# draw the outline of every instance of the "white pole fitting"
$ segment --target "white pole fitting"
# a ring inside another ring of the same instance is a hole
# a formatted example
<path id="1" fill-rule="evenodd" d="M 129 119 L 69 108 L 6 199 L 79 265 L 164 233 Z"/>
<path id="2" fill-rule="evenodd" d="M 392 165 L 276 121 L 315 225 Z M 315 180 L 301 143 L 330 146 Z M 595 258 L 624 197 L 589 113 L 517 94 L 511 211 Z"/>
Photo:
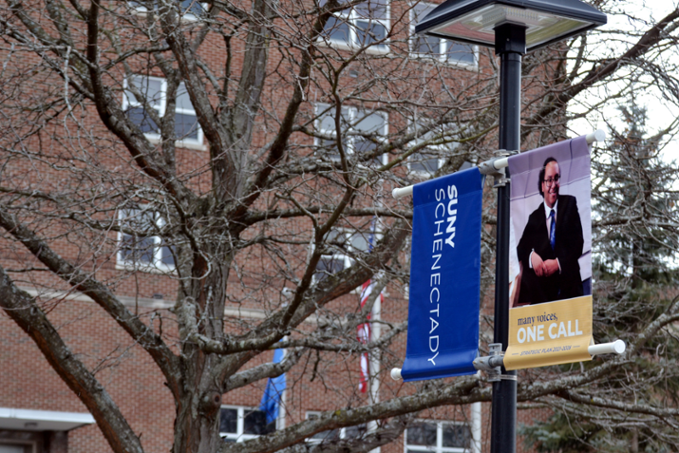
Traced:
<path id="1" fill-rule="evenodd" d="M 390 373 L 392 379 L 396 381 L 402 380 L 402 377 L 401 373 L 402 369 L 400 368 L 392 368 L 392 369 Z"/>
<path id="2" fill-rule="evenodd" d="M 483 162 L 479 164 L 479 170 L 482 174 L 487 175 L 493 175 L 498 173 L 498 171 L 508 166 L 508 160 L 505 156 L 504 158 L 494 158 Z"/>
<path id="3" fill-rule="evenodd" d="M 613 342 L 595 345 L 589 345 L 588 350 L 589 354 L 593 356 L 598 355 L 610 353 L 614 353 L 619 355 L 625 352 L 626 348 L 626 343 L 619 339 Z"/>
<path id="4" fill-rule="evenodd" d="M 412 195 L 413 191 L 413 185 L 401 188 L 394 188 L 392 191 L 392 196 L 397 199 Z"/>
<path id="5" fill-rule="evenodd" d="M 591 144 L 596 141 L 604 141 L 606 138 L 606 134 L 604 130 L 599 129 L 586 135 L 586 140 L 588 144 Z"/>

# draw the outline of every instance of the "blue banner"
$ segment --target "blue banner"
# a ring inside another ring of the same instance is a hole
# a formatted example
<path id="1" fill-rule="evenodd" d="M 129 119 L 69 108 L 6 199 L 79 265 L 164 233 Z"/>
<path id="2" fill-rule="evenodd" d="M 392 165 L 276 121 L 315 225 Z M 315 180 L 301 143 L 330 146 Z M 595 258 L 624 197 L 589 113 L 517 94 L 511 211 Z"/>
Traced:
<path id="1" fill-rule="evenodd" d="M 405 381 L 431 379 L 476 373 L 472 363 L 478 354 L 480 291 L 480 253 L 483 177 L 476 166 L 466 170 L 415 185 L 413 192 L 414 213 L 413 222 L 407 347 L 406 357 L 402 370 L 402 376 Z"/>
<path id="2" fill-rule="evenodd" d="M 273 423 L 278 419 L 281 400 L 286 387 L 286 375 L 285 373 L 273 378 L 269 378 L 260 404 L 260 410 L 265 412 L 267 424 Z M 282 362 L 285 356 L 285 349 L 275 349 L 274 354 L 273 363 L 278 363 Z"/>

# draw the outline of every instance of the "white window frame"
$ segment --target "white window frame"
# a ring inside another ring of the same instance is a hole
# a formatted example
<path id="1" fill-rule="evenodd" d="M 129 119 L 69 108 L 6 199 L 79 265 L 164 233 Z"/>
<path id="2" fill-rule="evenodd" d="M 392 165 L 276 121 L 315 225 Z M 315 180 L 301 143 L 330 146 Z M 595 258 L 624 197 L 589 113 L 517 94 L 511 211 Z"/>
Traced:
<path id="1" fill-rule="evenodd" d="M 389 50 L 390 14 L 390 0 L 385 0 L 385 5 L 386 11 L 384 19 L 380 19 L 366 18 L 357 13 L 355 7 L 360 5 L 356 5 L 347 11 L 343 10 L 333 13 L 334 17 L 339 21 L 345 20 L 348 24 L 349 32 L 348 40 L 336 39 L 327 34 L 320 37 L 321 42 L 326 42 L 335 47 L 352 50 L 363 46 L 359 40 L 357 30 L 357 21 L 366 21 L 370 23 L 377 23 L 383 26 L 385 30 L 386 39 L 379 44 L 372 43 L 366 45 L 366 51 L 373 53 L 387 53 Z"/>
<path id="2" fill-rule="evenodd" d="M 306 420 L 314 419 L 312 417 L 320 418 L 323 412 L 317 411 L 306 411 Z M 306 442 L 310 444 L 319 444 L 324 443 L 325 439 L 310 437 L 306 438 Z M 351 427 L 338 428 L 339 434 L 338 438 L 341 440 L 347 439 L 347 430 Z M 365 426 L 365 434 L 369 433 L 368 432 L 368 424 L 359 424 L 358 426 Z M 324 431 L 316 434 L 320 434 L 327 431 Z M 327 430 L 330 431 L 335 431 L 333 430 Z"/>
<path id="3" fill-rule="evenodd" d="M 143 0 L 141 1 L 130 1 L 132 7 L 137 13 L 142 14 L 147 14 L 148 10 L 144 4 L 143 6 Z M 192 12 L 187 12 L 185 10 L 180 13 L 182 20 L 192 21 L 196 21 L 201 18 L 197 16 Z M 203 10 L 207 13 L 207 3 L 201 2 L 192 2 L 191 6 L 195 3 L 196 4 L 200 4 Z"/>
<path id="4" fill-rule="evenodd" d="M 345 152 L 348 158 L 356 153 L 355 147 L 360 138 L 353 133 L 361 132 L 356 127 L 362 118 L 369 115 L 376 114 L 383 117 L 384 123 L 382 132 L 378 134 L 378 142 L 383 143 L 387 142 L 387 137 L 389 130 L 389 121 L 388 114 L 384 112 L 372 110 L 360 110 L 354 107 L 348 106 L 342 106 L 342 110 L 346 110 L 348 123 L 351 125 L 345 133 L 346 141 Z M 322 134 L 336 139 L 336 129 L 326 130 L 322 128 L 322 118 L 321 113 L 325 112 L 323 116 L 330 115 L 334 116 L 335 111 L 334 107 L 328 104 L 318 103 L 315 106 L 316 126 L 316 130 Z M 377 157 L 382 165 L 388 164 L 388 154 L 384 153 Z M 320 139 L 315 139 L 315 146 L 321 146 Z M 339 160 L 339 156 L 331 159 L 336 161 Z"/>
<path id="5" fill-rule="evenodd" d="M 420 58 L 436 60 L 449 65 L 458 66 L 469 69 L 474 69 L 478 68 L 479 52 L 479 47 L 475 45 L 460 43 L 442 38 L 438 38 L 439 44 L 438 53 L 424 53 L 416 51 L 414 48 L 416 42 L 415 27 L 416 23 L 415 10 L 417 7 L 422 5 L 434 7 L 439 5 L 427 2 L 418 2 L 411 4 L 410 15 L 410 32 L 409 47 L 410 55 L 415 58 Z M 451 60 L 447 57 L 448 43 L 466 45 L 470 45 L 475 59 L 472 63 L 463 61 Z"/>
<path id="6" fill-rule="evenodd" d="M 470 453 L 473 440 L 471 436 L 471 429 L 468 424 L 460 422 L 431 420 L 419 419 L 414 423 L 421 423 L 436 424 L 437 428 L 436 446 L 412 445 L 408 444 L 408 429 L 406 429 L 404 436 L 404 453 L 413 452 L 440 453 Z M 443 447 L 443 429 L 444 425 L 448 425 L 467 426 L 470 431 L 470 436 L 469 440 L 470 444 L 470 448 L 450 447 Z"/>
<path id="7" fill-rule="evenodd" d="M 261 409 L 245 406 L 225 405 L 221 405 L 220 409 L 226 409 L 237 410 L 237 433 L 221 432 L 219 434 L 222 439 L 227 439 L 235 441 L 237 443 L 243 442 L 260 437 L 260 435 L 244 433 L 244 425 L 246 412 L 258 411 Z"/>
<path id="8" fill-rule="evenodd" d="M 200 125 L 197 121 L 197 113 L 193 110 L 176 107 L 175 108 L 175 114 L 192 115 L 196 117 L 197 137 L 196 139 L 186 137 L 180 138 L 175 142 L 176 146 L 203 149 L 204 137 L 202 129 Z M 160 91 L 158 101 L 158 106 L 152 106 L 161 119 L 165 114 L 167 101 L 166 97 L 167 89 L 167 81 L 165 78 L 136 74 L 132 77 L 146 79 L 149 81 L 156 81 L 160 82 Z M 128 96 L 129 81 L 125 78 L 124 83 L 124 88 L 122 108 L 125 112 L 129 107 L 136 108 L 145 108 L 130 91 Z M 159 133 L 151 132 L 146 132 L 144 136 L 152 142 L 159 142 L 162 138 Z M 181 82 L 177 90 L 180 93 L 185 82 Z"/>
<path id="9" fill-rule="evenodd" d="M 351 240 L 352 236 L 359 234 L 364 236 L 369 240 L 370 234 L 374 234 L 373 245 L 381 238 L 381 233 L 374 233 L 358 231 L 356 229 L 348 228 L 336 228 L 331 231 L 345 236 L 345 244 L 348 244 L 348 252 L 361 253 L 366 251 L 355 249 L 353 248 Z M 337 272 L 340 272 L 354 265 L 355 259 L 349 255 L 339 252 L 338 253 L 324 254 L 321 256 L 321 260 L 326 259 L 343 261 L 343 269 Z M 313 283 L 317 283 L 320 281 L 316 275 L 326 271 L 322 271 L 318 272 L 315 272 L 313 276 Z M 332 274 L 327 274 L 326 276 L 334 275 Z M 309 412 L 310 414 L 316 412 Z"/>
<path id="10" fill-rule="evenodd" d="M 0 439 L 0 447 L 18 447 L 22 449 L 24 453 L 36 453 L 37 449 L 37 444 L 35 441 L 21 440 L 17 440 L 9 438 L 5 439 Z"/>
<path id="11" fill-rule="evenodd" d="M 151 263 L 146 263 L 130 261 L 126 260 L 123 254 L 123 244 L 126 233 L 119 231 L 117 236 L 118 248 L 116 255 L 116 267 L 120 269 L 129 269 L 150 271 L 163 272 L 171 272 L 175 270 L 176 265 L 169 265 L 162 262 L 162 249 L 169 246 L 162 246 L 162 238 L 155 235 L 142 236 L 151 240 L 153 245 L 153 255 Z M 123 208 L 118 210 L 116 214 L 119 224 L 123 226 L 126 219 L 132 218 L 126 214 L 131 211 L 137 211 L 144 214 L 152 214 L 154 217 L 153 221 L 159 230 L 167 223 L 160 213 L 151 211 L 142 206 L 138 208 Z"/>

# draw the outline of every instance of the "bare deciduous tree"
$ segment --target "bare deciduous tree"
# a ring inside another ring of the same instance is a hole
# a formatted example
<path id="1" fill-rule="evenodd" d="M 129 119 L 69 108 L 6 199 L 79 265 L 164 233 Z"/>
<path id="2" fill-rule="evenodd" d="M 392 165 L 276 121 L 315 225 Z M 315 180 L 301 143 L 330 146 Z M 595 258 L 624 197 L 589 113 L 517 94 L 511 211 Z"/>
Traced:
<path id="1" fill-rule="evenodd" d="M 176 409 L 173 452 L 367 451 L 396 439 L 416 414 L 425 409 L 490 400 L 490 387 L 478 376 L 399 389 L 384 387 L 372 405 L 352 392 L 337 392 L 337 409 L 237 445 L 223 443 L 219 436 L 219 410 L 223 395 L 318 359 L 299 379 L 333 380 L 347 357 L 370 351 L 382 358 L 380 381 L 402 358 L 405 320 L 394 315 L 369 321 L 381 327 L 382 337 L 364 345 L 356 340 L 356 325 L 365 322 L 376 297 L 361 308 L 353 291 L 370 278 L 398 297 L 408 282 L 409 202 L 390 199 L 391 188 L 418 181 L 426 171 L 444 174 L 491 157 L 495 148 L 498 102 L 497 60 L 488 49 L 458 57 L 424 51 L 415 59 L 409 24 L 416 7 L 411 2 L 321 2 L 271 1 L 234 2 L 6 0 L 0 8 L 2 67 L 0 112 L 5 122 L 1 137 L 0 224 L 3 230 L 0 307 L 31 337 L 55 371 L 92 414 L 114 452 L 143 452 L 140 438 L 97 376 L 97 367 L 79 357 L 51 319 L 55 294 L 84 293 L 111 317 L 134 346 L 144 349 L 162 374 Z M 607 29 L 529 54 L 524 60 L 524 150 L 566 137 L 572 117 L 565 108 L 575 103 L 586 106 L 581 118 L 601 107 L 585 94 L 608 88 L 609 98 L 624 97 L 645 84 L 657 87 L 671 104 L 679 103 L 674 67 L 679 8 L 631 33 Z M 673 357 L 650 357 L 649 344 L 676 340 L 672 326 L 679 320 L 678 304 L 650 302 L 655 310 L 638 317 L 626 356 L 595 361 L 589 366 L 531 370 L 519 384 L 519 401 L 605 413 L 610 423 L 624 416 L 663 435 L 664 442 L 676 449 L 676 435 L 656 427 L 678 423 L 675 400 L 630 401 L 629 396 L 646 383 L 627 374 L 642 357 L 662 368 L 664 379 L 677 380 Z M 601 239 L 615 229 L 650 228 L 665 232 L 658 246 L 676 252 L 677 209 L 658 209 L 646 201 L 660 194 L 644 186 L 648 196 L 619 200 L 619 209 L 605 212 L 594 226 Z M 137 282 L 154 280 L 177 295 L 171 313 L 137 310 L 122 298 L 140 296 Z M 377 421 L 360 442 L 344 439 L 322 447 L 304 441 L 315 433 Z M 489 195 L 483 236 L 484 282 L 492 284 L 494 207 Z M 262 363 L 262 352 L 283 347 L 289 352 L 281 364 Z M 604 170 L 594 192 L 598 198 L 627 188 L 610 185 Z M 612 47 L 605 58 L 597 57 L 601 44 L 624 35 L 629 43 Z M 264 317 L 226 317 L 225 310 L 232 308 L 262 312 Z M 623 316 L 614 298 L 607 298 L 603 314 Z M 377 240 L 371 253 L 364 247 L 377 217 Z M 613 162 L 620 151 L 612 147 L 601 165 Z M 600 9 L 612 9 L 619 3 L 598 1 Z M 594 288 L 596 292 L 613 290 L 604 282 Z"/>

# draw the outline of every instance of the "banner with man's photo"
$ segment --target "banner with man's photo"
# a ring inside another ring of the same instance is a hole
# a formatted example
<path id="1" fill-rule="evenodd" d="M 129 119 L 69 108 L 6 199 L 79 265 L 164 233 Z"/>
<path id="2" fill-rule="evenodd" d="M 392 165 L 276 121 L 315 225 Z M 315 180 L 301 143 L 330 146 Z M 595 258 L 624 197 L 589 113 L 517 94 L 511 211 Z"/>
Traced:
<path id="1" fill-rule="evenodd" d="M 509 344 L 504 359 L 504 367 L 509 370 L 591 360 L 588 348 L 592 340 L 591 251 L 591 204 L 590 151 L 584 136 L 513 156 L 508 159 L 511 178 L 510 283 L 510 315 Z"/>

